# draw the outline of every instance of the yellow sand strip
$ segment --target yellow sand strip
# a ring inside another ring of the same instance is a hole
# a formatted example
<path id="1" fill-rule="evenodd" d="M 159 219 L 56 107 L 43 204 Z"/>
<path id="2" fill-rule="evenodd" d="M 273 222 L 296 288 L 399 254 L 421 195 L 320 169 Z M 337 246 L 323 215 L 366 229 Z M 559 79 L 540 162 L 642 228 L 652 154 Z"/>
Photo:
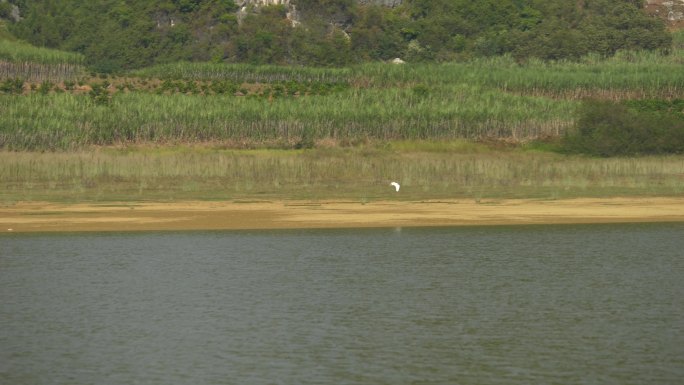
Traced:
<path id="1" fill-rule="evenodd" d="M 0 207 L 0 232 L 69 231 L 122 231 L 307 228 L 442 226 L 512 224 L 651 222 L 684 221 L 684 197 L 641 197 L 637 198 L 589 198 L 558 200 L 496 200 L 476 202 L 472 200 L 409 201 L 385 201 L 369 203 L 334 201 L 307 202 L 299 201 L 255 202 L 214 202 L 200 201 L 157 203 L 140 202 L 99 204 L 95 203 L 64 204 L 41 202 L 21 202 Z"/>

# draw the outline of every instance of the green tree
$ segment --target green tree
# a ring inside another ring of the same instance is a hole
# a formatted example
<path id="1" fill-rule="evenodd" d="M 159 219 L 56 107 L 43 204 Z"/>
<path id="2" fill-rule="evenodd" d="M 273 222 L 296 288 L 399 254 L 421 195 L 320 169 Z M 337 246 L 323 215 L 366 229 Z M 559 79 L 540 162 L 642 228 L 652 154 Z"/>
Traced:
<path id="1" fill-rule="evenodd" d="M 619 156 L 670 153 L 684 153 L 684 113 L 681 112 L 684 102 L 680 100 L 672 101 L 640 101 L 630 104 L 599 100 L 589 100 L 584 102 L 580 110 L 580 116 L 577 122 L 575 131 L 567 135 L 564 140 L 564 149 L 569 152 L 585 153 L 600 156 Z"/>
<path id="2" fill-rule="evenodd" d="M 237 61 L 255 64 L 287 64 L 288 43 L 292 28 L 290 21 L 286 19 L 286 9 L 282 6 L 276 5 L 262 8 L 259 13 L 248 15 L 242 22 L 232 48 L 233 57 Z"/>
<path id="3" fill-rule="evenodd" d="M 237 7 L 233 0 L 30 0 L 12 0 L 21 8 L 23 19 L 8 26 L 11 33 L 36 45 L 79 52 L 87 56 L 87 64 L 98 71 L 117 71 L 180 60 L 205 60 L 283 64 L 341 65 L 353 62 L 406 57 L 413 61 L 430 60 L 455 60 L 477 56 L 512 54 L 519 60 L 533 57 L 551 60 L 574 59 L 593 52 L 608 56 L 620 50 L 667 50 L 671 45 L 671 38 L 662 22 L 646 15 L 641 0 L 406 0 L 397 8 L 361 4 L 356 0 L 292 0 L 300 14 L 302 24 L 294 29 L 286 16 L 287 9 L 282 6 L 260 7 L 239 23 L 236 15 Z"/>

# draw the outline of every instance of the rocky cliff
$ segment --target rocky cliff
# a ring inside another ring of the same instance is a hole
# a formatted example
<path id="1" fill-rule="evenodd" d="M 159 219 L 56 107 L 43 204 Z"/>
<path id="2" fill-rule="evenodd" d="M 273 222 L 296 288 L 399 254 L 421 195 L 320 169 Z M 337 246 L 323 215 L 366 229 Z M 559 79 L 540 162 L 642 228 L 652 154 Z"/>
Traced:
<path id="1" fill-rule="evenodd" d="M 300 23 L 300 15 L 299 11 L 295 5 L 296 1 L 284 0 L 237 0 L 236 3 L 239 7 L 238 14 L 238 19 L 240 22 L 251 9 L 254 10 L 262 6 L 281 5 L 287 7 L 287 18 L 291 21 L 293 26 L 294 26 Z M 376 5 L 390 7 L 392 8 L 401 5 L 403 0 L 356 0 L 359 4 L 368 5 Z"/>
<path id="2" fill-rule="evenodd" d="M 667 23 L 669 27 L 675 29 L 684 28 L 684 0 L 646 0 L 645 9 L 649 14 L 662 19 Z M 297 12 L 290 0 L 239 0 L 235 2 L 239 5 L 242 12 L 246 12 L 247 7 L 251 5 L 257 7 L 271 5 L 283 5 L 287 7 L 290 12 L 289 18 L 296 22 L 297 20 Z M 371 4 L 389 7 L 395 7 L 401 5 L 404 0 L 356 0 L 358 3 L 366 5 Z"/>
<path id="3" fill-rule="evenodd" d="M 283 5 L 290 6 L 290 0 L 239 0 L 235 3 L 241 7 L 249 5 L 261 6 L 272 5 Z M 358 3 L 363 4 L 372 4 L 390 7 L 395 7 L 401 4 L 403 0 L 357 0 Z"/>
<path id="4" fill-rule="evenodd" d="M 646 11 L 651 14 L 664 20 L 670 28 L 677 29 L 684 28 L 684 0 L 646 0 Z"/>
<path id="5" fill-rule="evenodd" d="M 402 0 L 357 0 L 358 3 L 363 4 L 372 4 L 390 7 L 394 7 L 398 6 L 402 4 Z"/>
<path id="6" fill-rule="evenodd" d="M 16 22 L 21 20 L 20 11 L 17 6 L 10 3 L 6 0 L 0 0 L 0 19 L 8 19 Z"/>

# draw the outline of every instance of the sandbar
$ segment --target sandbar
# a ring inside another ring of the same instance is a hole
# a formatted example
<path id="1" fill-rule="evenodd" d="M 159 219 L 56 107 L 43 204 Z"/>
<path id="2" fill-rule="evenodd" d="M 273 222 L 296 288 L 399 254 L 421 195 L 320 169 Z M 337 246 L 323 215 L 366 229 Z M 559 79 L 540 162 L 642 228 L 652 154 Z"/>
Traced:
<path id="1" fill-rule="evenodd" d="M 684 197 L 618 197 L 614 198 L 587 198 L 550 200 L 518 199 L 485 200 L 459 199 L 448 200 L 360 202 L 348 201 L 214 201 L 78 203 L 22 202 L 0 205 L 0 233 L 37 232 L 146 231 L 231 230 L 266 229 L 397 227 L 545 224 L 658 222 L 684 222 Z"/>

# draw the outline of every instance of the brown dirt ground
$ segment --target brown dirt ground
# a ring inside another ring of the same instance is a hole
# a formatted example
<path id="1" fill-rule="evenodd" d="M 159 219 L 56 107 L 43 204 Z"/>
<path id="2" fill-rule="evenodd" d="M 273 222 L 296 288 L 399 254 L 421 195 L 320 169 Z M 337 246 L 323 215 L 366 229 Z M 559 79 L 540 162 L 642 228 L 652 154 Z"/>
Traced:
<path id="1" fill-rule="evenodd" d="M 221 202 L 199 201 L 161 203 L 140 202 L 67 204 L 40 202 L 20 202 L 0 207 L 0 233 L 17 232 L 86 231 L 145 231 L 308 228 L 385 227 L 526 224 L 648 222 L 684 222 L 684 197 L 664 198 L 590 198 L 559 200 L 486 200 L 478 202 L 471 200 L 410 201 L 385 201 L 368 203 L 337 201 L 229 201 Z"/>

